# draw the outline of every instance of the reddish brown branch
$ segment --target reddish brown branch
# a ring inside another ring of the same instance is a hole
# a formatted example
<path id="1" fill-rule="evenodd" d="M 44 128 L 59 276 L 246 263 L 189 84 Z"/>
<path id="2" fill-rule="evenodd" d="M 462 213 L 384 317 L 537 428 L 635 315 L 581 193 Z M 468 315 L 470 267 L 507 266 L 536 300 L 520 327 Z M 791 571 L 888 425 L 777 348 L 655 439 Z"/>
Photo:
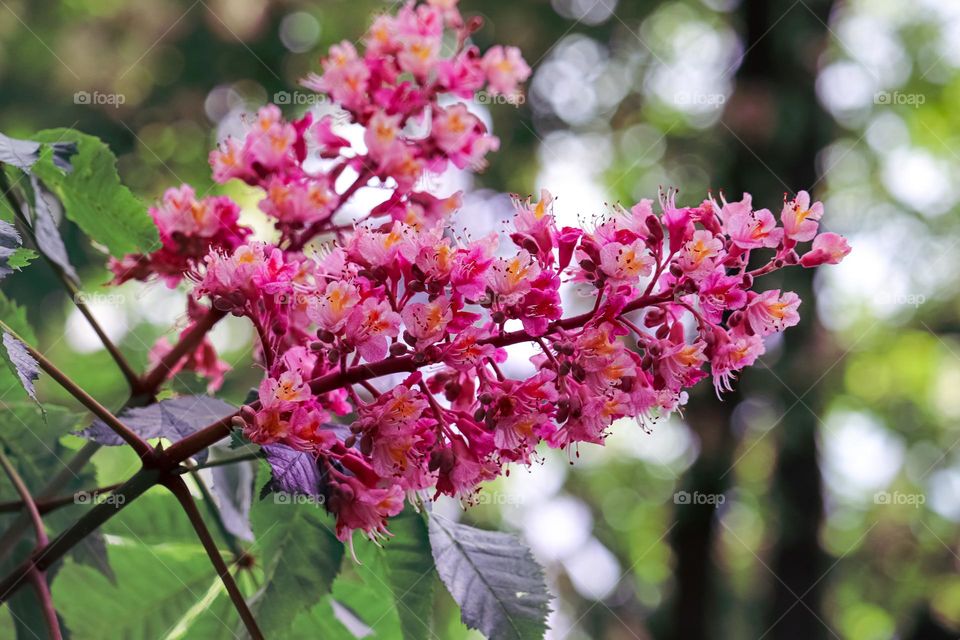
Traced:
<path id="1" fill-rule="evenodd" d="M 21 498 L 29 514 L 35 530 L 36 540 L 35 553 L 48 545 L 48 540 L 44 525 L 38 509 L 27 487 L 5 454 L 0 450 L 0 464 Z M 31 566 L 28 576 L 35 591 L 49 631 L 50 637 L 54 640 L 61 640 L 62 636 L 56 612 L 45 574 L 35 566 Z"/>
<path id="2" fill-rule="evenodd" d="M 238 612 L 250 636 L 255 640 L 262 640 L 263 636 L 241 592 L 222 557 L 217 546 L 204 521 L 185 483 L 180 476 L 166 478 L 163 483 L 175 496 L 186 513 L 227 591 L 230 598 Z"/>
<path id="3" fill-rule="evenodd" d="M 156 366 L 144 375 L 139 384 L 139 388 L 142 392 L 153 394 L 167 378 L 172 370 L 179 364 L 180 360 L 196 349 L 215 324 L 225 317 L 225 312 L 211 308 L 184 334 L 173 348 L 159 360 Z"/>

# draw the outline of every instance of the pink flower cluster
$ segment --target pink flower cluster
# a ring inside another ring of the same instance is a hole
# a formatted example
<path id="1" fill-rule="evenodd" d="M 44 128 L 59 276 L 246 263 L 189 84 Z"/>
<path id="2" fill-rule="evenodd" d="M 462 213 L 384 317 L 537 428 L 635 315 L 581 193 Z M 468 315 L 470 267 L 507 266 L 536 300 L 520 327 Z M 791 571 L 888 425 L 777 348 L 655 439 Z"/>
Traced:
<path id="1" fill-rule="evenodd" d="M 274 221 L 279 235 L 272 243 L 253 239 L 237 221 L 236 206 L 223 197 L 197 200 L 187 186 L 168 193 L 154 213 L 164 247 L 149 256 L 129 256 L 113 266 L 119 280 L 158 274 L 172 283 L 185 276 L 197 282 L 193 296 L 251 321 L 259 334 L 259 358 L 265 370 L 258 402 L 242 411 L 245 436 L 260 445 L 289 447 L 315 459 L 322 482 L 302 490 L 322 492 L 342 540 L 358 529 L 373 537 L 387 533 L 387 519 L 402 509 L 405 498 L 447 495 L 470 501 L 481 483 L 501 475 L 510 463 L 530 464 L 541 442 L 558 449 L 603 442 L 612 424 L 623 417 L 649 421 L 683 406 L 688 388 L 709 376 L 719 393 L 764 352 L 765 338 L 798 323 L 799 298 L 792 292 L 754 290 L 756 278 L 786 266 L 835 264 L 850 251 L 843 237 L 818 231 L 823 208 L 803 192 L 784 204 L 778 220 L 769 209 L 754 209 L 749 194 L 737 202 L 705 200 L 695 207 L 678 207 L 673 193 L 661 193 L 657 212 L 651 200 L 613 210 L 593 229 L 558 227 L 547 191 L 536 201 L 517 198 L 511 232 L 463 242 L 449 231 L 460 195 L 443 198 L 415 188 L 421 175 L 454 167 L 477 167 L 497 142 L 465 104 L 448 98 L 472 98 L 478 90 L 511 94 L 531 72 L 515 48 L 495 47 L 482 55 L 468 40 L 477 24 L 462 20 L 454 0 L 435 0 L 375 19 L 361 56 L 348 41 L 332 47 L 321 75 L 308 78 L 305 85 L 327 94 L 364 132 L 360 150 L 336 133 L 332 117 L 286 122 L 274 105 L 263 108 L 243 141 L 228 140 L 210 156 L 216 181 L 239 179 L 262 190 L 261 211 Z M 370 186 L 386 191 L 384 200 L 354 225 L 338 224 L 333 218 L 357 190 Z M 526 342 L 536 345 L 532 374 L 519 380 L 503 374 L 509 346 Z M 195 368 L 223 376 L 207 350 L 191 359 Z M 322 239 L 335 241 L 317 252 L 306 249 Z M 570 314 L 585 297 L 590 304 Z"/>

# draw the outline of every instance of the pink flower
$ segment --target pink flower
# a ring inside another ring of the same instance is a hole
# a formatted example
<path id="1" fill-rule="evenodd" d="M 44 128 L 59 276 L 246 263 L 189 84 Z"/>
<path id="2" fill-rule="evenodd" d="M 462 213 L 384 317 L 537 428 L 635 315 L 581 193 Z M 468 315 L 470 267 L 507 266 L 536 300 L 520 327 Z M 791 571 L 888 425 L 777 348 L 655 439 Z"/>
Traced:
<path id="1" fill-rule="evenodd" d="M 437 60 L 440 48 L 440 42 L 438 38 L 429 35 L 425 36 L 416 35 L 404 37 L 397 58 L 401 69 L 412 74 L 419 79 L 425 78 L 434 67 Z"/>
<path id="2" fill-rule="evenodd" d="M 473 167 L 481 167 L 487 152 L 497 150 L 499 143 L 497 138 L 487 135 L 485 126 L 478 118 L 469 112 L 464 104 L 458 103 L 446 108 L 438 107 L 434 110 L 431 136 L 437 145 L 458 168 Z"/>
<path id="3" fill-rule="evenodd" d="M 518 84 L 525 81 L 530 75 L 531 70 L 524 60 L 519 49 L 515 47 L 505 47 L 497 45 L 488 50 L 483 58 L 482 67 L 487 76 L 490 89 L 493 93 L 510 95 L 516 93 Z"/>
<path id="4" fill-rule="evenodd" d="M 440 340 L 444 337 L 446 328 L 453 318 L 449 303 L 442 298 L 432 302 L 424 303 L 412 303 L 405 306 L 400 313 L 407 331 L 416 339 L 416 349 L 421 349 Z"/>
<path id="5" fill-rule="evenodd" d="M 514 258 L 499 258 L 494 261 L 487 272 L 487 281 L 492 290 L 498 295 L 512 298 L 506 302 L 511 304 L 517 301 L 511 297 L 515 294 L 524 293 L 530 289 L 531 282 L 540 274 L 539 264 L 533 259 L 528 251 L 522 249 Z"/>
<path id="6" fill-rule="evenodd" d="M 444 350 L 443 362 L 450 367 L 459 371 L 469 371 L 483 364 L 486 358 L 493 359 L 496 350 L 492 345 L 479 342 L 487 337 L 486 332 L 476 327 L 471 327 L 459 333 L 450 346 Z"/>
<path id="7" fill-rule="evenodd" d="M 805 191 L 800 191 L 794 199 L 788 202 L 785 201 L 781 215 L 781 219 L 786 237 L 791 240 L 802 242 L 812 240 L 816 234 L 818 227 L 818 222 L 823 214 L 823 205 L 819 202 L 810 203 L 810 195 Z"/>
<path id="8" fill-rule="evenodd" d="M 704 352 L 706 345 L 701 339 L 691 344 L 680 342 L 664 341 L 660 342 L 661 356 L 659 371 L 665 382 L 666 388 L 678 393 L 682 388 L 692 386 L 707 374 L 701 370 L 702 365 L 708 360 Z"/>
<path id="9" fill-rule="evenodd" d="M 361 356 L 368 362 L 372 362 L 383 359 L 387 353 L 387 337 L 398 336 L 401 316 L 393 311 L 388 302 L 371 298 L 365 299 L 362 305 L 354 307 L 348 318 L 346 325 L 346 334 L 348 338 L 356 347 Z"/>
<path id="10" fill-rule="evenodd" d="M 692 238 L 683 245 L 676 262 L 681 270 L 695 280 L 701 279 L 714 271 L 723 251 L 723 243 L 721 239 L 714 236 L 709 230 L 698 230 L 693 233 Z"/>
<path id="11" fill-rule="evenodd" d="M 779 246 L 783 237 L 783 229 L 776 226 L 776 222 L 771 212 L 765 208 L 757 211 L 749 212 L 745 210 L 739 210 L 732 213 L 726 218 L 724 228 L 731 238 L 735 245 L 743 249 L 772 248 Z"/>
<path id="12" fill-rule="evenodd" d="M 820 234 L 814 238 L 811 251 L 801 257 L 800 264 L 808 268 L 826 264 L 838 264 L 851 250 L 846 239 L 837 234 L 828 232 Z"/>
<path id="13" fill-rule="evenodd" d="M 801 301 L 795 292 L 787 292 L 781 295 L 780 290 L 770 290 L 759 294 L 751 293 L 749 302 L 744 313 L 747 322 L 752 331 L 762 337 L 774 333 L 780 332 L 791 326 L 795 326 L 799 321 L 799 315 L 797 311 Z"/>
<path id="14" fill-rule="evenodd" d="M 355 47 L 348 41 L 344 40 L 339 44 L 331 47 L 329 56 L 322 61 L 324 72 L 323 76 L 312 76 L 303 82 L 306 87 L 329 94 L 334 100 L 349 109 L 359 108 L 363 103 L 367 90 L 367 84 L 371 74 L 365 63 L 358 57 Z"/>
<path id="15" fill-rule="evenodd" d="M 332 483 L 330 505 L 337 515 L 336 536 L 343 542 L 350 541 L 352 550 L 352 530 L 361 530 L 372 539 L 385 536 L 387 532 L 386 519 L 403 511 L 403 490 L 397 485 L 389 485 L 385 488 L 372 488 L 355 477 L 342 476 L 340 482 Z"/>
<path id="16" fill-rule="evenodd" d="M 758 334 L 748 335 L 737 333 L 728 334 L 720 332 L 721 338 L 715 347 L 713 356 L 711 360 L 711 367 L 715 389 L 718 396 L 724 390 L 731 391 L 735 372 L 745 367 L 753 365 L 758 357 L 764 353 L 764 346 L 762 338 Z"/>
<path id="17" fill-rule="evenodd" d="M 327 330 L 336 333 L 343 327 L 355 306 L 360 300 L 356 287 L 350 283 L 342 281 L 330 281 L 308 310 L 311 317 L 318 325 Z"/>
<path id="18" fill-rule="evenodd" d="M 259 389 L 259 399 L 264 409 L 276 408 L 281 409 L 290 409 L 292 404 L 303 402 L 310 399 L 311 395 L 310 389 L 301 376 L 299 372 L 293 371 L 286 371 L 276 379 L 268 377 L 261 382 Z"/>
<path id="19" fill-rule="evenodd" d="M 274 178 L 269 185 L 266 198 L 260 202 L 259 207 L 266 214 L 274 217 L 284 224 L 301 224 L 326 219 L 337 202 L 337 196 L 322 179 L 286 183 L 279 179 Z"/>
<path id="20" fill-rule="evenodd" d="M 725 276 L 723 270 L 716 270 L 707 275 L 699 284 L 699 289 L 697 293 L 704 316 L 708 321 L 716 323 L 720 321 L 725 310 L 734 310 L 742 308 L 747 300 L 747 294 L 742 288 L 742 278 L 734 276 Z"/>
<path id="21" fill-rule="evenodd" d="M 602 270 L 613 282 L 631 285 L 636 284 L 640 276 L 645 276 L 651 274 L 654 261 L 642 240 L 636 240 L 629 244 L 622 244 L 618 242 L 610 243 L 602 247 L 600 253 L 601 261 L 600 266 Z"/>
<path id="22" fill-rule="evenodd" d="M 364 134 L 364 141 L 371 157 L 383 166 L 387 166 L 402 154 L 404 145 L 400 135 L 401 115 L 388 115 L 382 111 L 377 111 L 370 120 Z"/>

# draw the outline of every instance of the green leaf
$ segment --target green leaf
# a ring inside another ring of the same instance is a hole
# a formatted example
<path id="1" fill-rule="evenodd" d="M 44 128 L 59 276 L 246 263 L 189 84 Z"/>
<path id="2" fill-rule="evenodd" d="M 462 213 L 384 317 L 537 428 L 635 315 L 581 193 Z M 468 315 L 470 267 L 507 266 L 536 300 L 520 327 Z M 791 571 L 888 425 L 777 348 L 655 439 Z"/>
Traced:
<path id="1" fill-rule="evenodd" d="M 434 514 L 429 519 L 429 536 L 437 570 L 441 579 L 461 609 L 461 617 L 468 627 L 480 630 L 491 640 L 527 640 L 544 637 L 550 597 L 545 585 L 542 568 L 535 561 L 530 551 L 517 536 L 504 533 L 482 530 L 454 522 Z"/>
<path id="2" fill-rule="evenodd" d="M 295 640 L 306 638 L 321 638 L 325 640 L 355 640 L 359 635 L 352 632 L 339 620 L 333 604 L 333 599 L 328 596 L 308 611 L 297 616 L 288 632 L 277 637 Z M 381 640 L 382 636 L 376 635 L 377 640 Z"/>
<path id="3" fill-rule="evenodd" d="M 104 533 L 130 542 L 151 545 L 159 545 L 172 542 L 183 543 L 196 543 L 197 539 L 193 528 L 179 503 L 169 491 L 160 487 L 153 487 L 101 526 Z"/>
<path id="4" fill-rule="evenodd" d="M 381 551 L 386 567 L 386 580 L 393 594 L 405 640 L 417 640 L 430 637 L 434 579 L 434 564 L 427 527 L 422 516 L 408 505 L 403 512 L 390 520 L 389 527 L 394 536 L 385 542 Z"/>
<path id="5" fill-rule="evenodd" d="M 153 640 L 165 637 L 188 610 L 207 593 L 217 576 L 200 545 L 165 544 L 161 545 L 122 544 L 109 546 L 110 561 L 117 574 L 116 587 L 94 569 L 68 560 L 52 585 L 54 600 L 74 638 L 115 638 Z"/>
<path id="6" fill-rule="evenodd" d="M 79 153 L 71 158 L 73 170 L 67 174 L 54 164 L 54 152 L 47 147 L 41 154 L 41 159 L 33 166 L 33 172 L 57 195 L 64 206 L 67 217 L 74 221 L 93 240 L 104 245 L 115 258 L 128 253 L 148 253 L 160 246 L 157 230 L 145 207 L 120 180 L 116 168 L 116 158 L 107 146 L 97 138 L 69 129 L 54 129 L 39 132 L 32 138 L 42 142 L 76 142 Z"/>
<path id="7" fill-rule="evenodd" d="M 282 634 L 289 628 L 297 614 L 316 605 L 329 590 L 339 571 L 344 552 L 343 546 L 334 534 L 334 522 L 321 505 L 300 501 L 280 500 L 271 495 L 254 503 L 251 510 L 251 522 L 264 573 L 265 586 L 255 599 L 254 613 L 266 637 Z M 261 463 L 258 474 L 258 485 L 265 484 L 270 474 L 269 464 Z"/>
<path id="8" fill-rule="evenodd" d="M 31 262 L 39 257 L 39 256 L 34 250 L 20 247 L 11 254 L 7 260 L 7 266 L 17 270 L 20 270 L 28 266 Z"/>

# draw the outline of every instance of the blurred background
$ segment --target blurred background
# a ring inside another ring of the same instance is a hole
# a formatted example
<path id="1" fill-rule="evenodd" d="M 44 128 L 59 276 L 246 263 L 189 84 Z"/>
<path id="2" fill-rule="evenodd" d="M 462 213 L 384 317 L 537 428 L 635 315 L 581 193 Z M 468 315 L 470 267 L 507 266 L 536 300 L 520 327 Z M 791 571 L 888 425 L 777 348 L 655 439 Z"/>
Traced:
<path id="1" fill-rule="evenodd" d="M 734 199 L 749 189 L 757 205 L 777 211 L 784 194 L 807 188 L 826 204 L 825 228 L 848 235 L 853 252 L 840 266 L 775 276 L 764 285 L 800 291 L 804 319 L 720 402 L 706 382 L 697 387 L 684 414 L 645 431 L 635 423 L 619 424 L 606 447 L 581 447 L 575 466 L 559 451 L 491 486 L 472 510 L 441 503 L 444 512 L 484 526 L 520 532 L 545 564 L 555 600 L 550 639 L 849 638 L 955 639 L 960 633 L 960 334 L 958 281 L 960 196 L 960 3 L 940 0 L 858 0 L 464 0 L 463 11 L 486 19 L 476 41 L 519 45 L 534 70 L 523 104 L 475 104 L 502 143 L 483 175 L 450 174 L 437 178 L 437 190 L 471 189 L 460 224 L 486 230 L 512 214 L 504 193 L 553 190 L 561 224 L 593 219 L 611 203 L 656 196 L 658 186 L 679 186 L 684 204 L 697 204 L 710 188 Z M 118 156 L 121 178 L 148 203 L 179 182 L 211 186 L 206 156 L 218 139 L 240 126 L 242 114 L 274 100 L 291 116 L 314 106 L 297 85 L 332 42 L 360 39 L 371 13 L 391 5 L 367 0 L 0 0 L 0 131 L 22 138 L 41 128 L 72 127 L 103 138 Z M 47 267 L 40 263 L 2 283 L 5 293 L 25 306 L 46 355 L 69 373 L 82 374 L 92 394 L 115 407 L 126 398 L 122 379 Z M 132 361 L 142 366 L 153 340 L 183 325 L 183 295 L 160 284 L 106 289 L 105 257 L 65 226 L 68 248 L 98 317 Z M 213 340 L 233 365 L 224 393 L 239 403 L 255 379 L 248 328 L 239 320 L 218 326 Z M 98 453 L 98 482 L 116 482 L 131 468 L 122 451 Z M 442 639 L 467 637 L 449 601 L 439 601 L 448 621 Z M 256 195 L 233 184 L 226 188 L 255 218 Z M 47 383 L 42 392 L 70 404 L 64 393 Z"/>

